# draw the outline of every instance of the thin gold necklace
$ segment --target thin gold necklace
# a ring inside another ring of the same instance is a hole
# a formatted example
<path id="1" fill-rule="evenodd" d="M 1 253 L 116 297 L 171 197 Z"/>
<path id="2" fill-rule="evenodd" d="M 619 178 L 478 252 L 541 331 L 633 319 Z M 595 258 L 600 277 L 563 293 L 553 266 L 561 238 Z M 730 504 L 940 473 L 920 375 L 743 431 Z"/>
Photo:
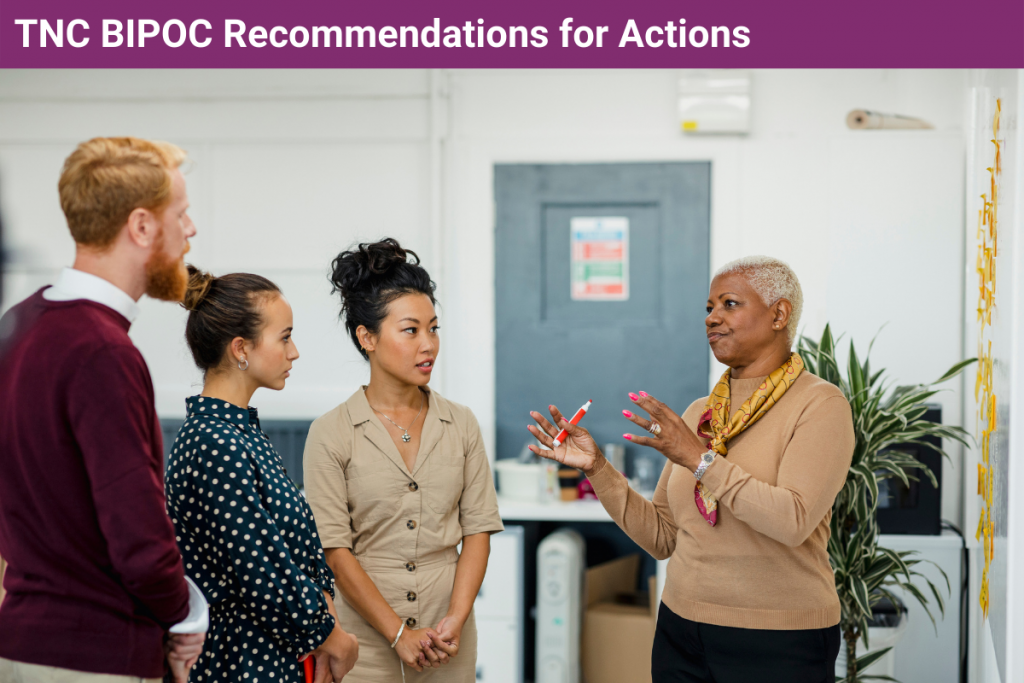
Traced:
<path id="1" fill-rule="evenodd" d="M 402 427 L 381 411 L 370 406 L 372 410 L 378 413 L 399 429 L 403 430 L 402 441 L 406 443 L 411 442 L 411 437 L 408 432 L 408 428 Z M 421 406 L 413 422 L 410 426 L 413 426 L 422 412 L 424 404 L 424 399 L 422 391 L 421 394 Z"/>

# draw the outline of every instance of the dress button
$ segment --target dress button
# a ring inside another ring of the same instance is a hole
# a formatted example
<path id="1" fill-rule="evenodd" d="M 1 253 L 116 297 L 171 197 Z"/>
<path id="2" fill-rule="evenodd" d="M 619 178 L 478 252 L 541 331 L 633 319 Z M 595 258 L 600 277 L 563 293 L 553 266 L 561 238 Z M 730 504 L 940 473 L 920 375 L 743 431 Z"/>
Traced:
<path id="1" fill-rule="evenodd" d="M 411 602 L 415 601 L 417 599 L 417 595 L 414 591 L 411 591 L 407 592 L 407 600 Z"/>
<path id="2" fill-rule="evenodd" d="M 417 524 L 414 520 L 408 520 L 407 523 L 407 529 L 412 530 L 416 528 Z"/>
<path id="3" fill-rule="evenodd" d="M 418 486 L 416 482 L 411 482 L 408 484 L 408 488 L 410 492 L 415 492 L 418 490 Z"/>
<path id="4" fill-rule="evenodd" d="M 415 571 L 416 567 L 415 562 L 410 561 L 405 564 L 406 569 L 410 572 Z"/>
<path id="5" fill-rule="evenodd" d="M 409 627 L 413 628 L 416 626 L 417 620 L 411 617 L 406 619 L 406 625 Z"/>

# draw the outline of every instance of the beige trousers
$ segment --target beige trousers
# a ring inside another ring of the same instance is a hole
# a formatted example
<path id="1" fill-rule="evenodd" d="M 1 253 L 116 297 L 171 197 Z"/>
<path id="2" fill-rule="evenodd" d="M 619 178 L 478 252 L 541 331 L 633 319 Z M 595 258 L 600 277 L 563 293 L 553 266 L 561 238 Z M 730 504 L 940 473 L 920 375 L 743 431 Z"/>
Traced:
<path id="1" fill-rule="evenodd" d="M 0 657 L 0 683 L 161 683 L 161 679 L 146 679 L 138 677 L 90 673 L 8 660 Z"/>

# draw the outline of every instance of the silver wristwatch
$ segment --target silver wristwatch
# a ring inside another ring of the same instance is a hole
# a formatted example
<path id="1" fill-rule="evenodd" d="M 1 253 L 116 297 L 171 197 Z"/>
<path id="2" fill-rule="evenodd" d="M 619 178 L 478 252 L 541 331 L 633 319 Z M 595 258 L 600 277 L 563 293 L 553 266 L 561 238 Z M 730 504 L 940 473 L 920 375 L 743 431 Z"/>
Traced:
<path id="1" fill-rule="evenodd" d="M 701 455 L 700 463 L 694 473 L 695 478 L 700 481 L 707 469 L 713 462 L 718 453 L 713 450 L 709 450 Z"/>

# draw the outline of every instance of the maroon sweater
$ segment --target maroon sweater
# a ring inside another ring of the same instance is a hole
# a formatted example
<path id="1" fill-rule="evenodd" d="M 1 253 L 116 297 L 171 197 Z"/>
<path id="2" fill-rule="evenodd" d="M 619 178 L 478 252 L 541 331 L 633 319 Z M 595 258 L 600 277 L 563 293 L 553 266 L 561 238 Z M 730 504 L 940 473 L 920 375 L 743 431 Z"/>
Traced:
<path id="1" fill-rule="evenodd" d="M 164 675 L 162 643 L 165 628 L 188 615 L 188 593 L 173 529 L 165 509 L 162 438 L 155 410 L 153 387 L 146 364 L 127 334 L 131 323 L 109 307 L 86 300 L 56 302 L 44 300 L 41 289 L 0 318 L 0 555 L 10 563 L 3 581 L 8 594 L 0 606 L 0 658 L 90 672 L 151 678 Z"/>

